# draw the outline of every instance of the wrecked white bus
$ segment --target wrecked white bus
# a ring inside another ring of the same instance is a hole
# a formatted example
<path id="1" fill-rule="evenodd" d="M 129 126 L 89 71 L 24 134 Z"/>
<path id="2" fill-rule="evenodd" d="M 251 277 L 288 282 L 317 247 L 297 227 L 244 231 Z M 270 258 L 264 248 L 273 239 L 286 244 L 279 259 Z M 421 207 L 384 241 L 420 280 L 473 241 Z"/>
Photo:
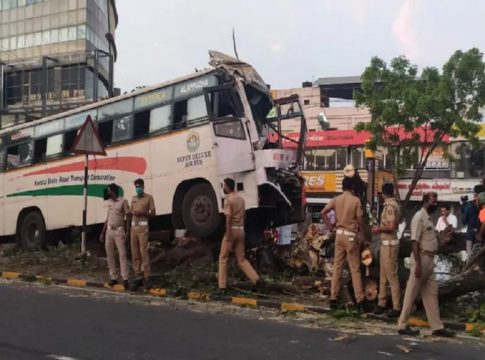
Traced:
<path id="1" fill-rule="evenodd" d="M 152 87 L 106 100 L 67 112 L 0 130 L 0 236 L 16 235 L 17 241 L 26 248 L 45 244 L 47 231 L 82 225 L 83 157 L 74 155 L 70 151 L 78 130 L 88 115 L 94 120 L 107 151 L 107 157 L 92 157 L 89 162 L 89 178 L 87 223 L 91 226 L 105 221 L 103 191 L 107 184 L 115 182 L 123 189 L 125 197 L 130 198 L 133 190 L 133 181 L 139 177 L 144 177 L 147 191 L 154 195 L 158 222 L 161 217 L 170 218 L 174 229 L 186 229 L 194 236 L 207 237 L 221 227 L 224 196 L 221 185 L 224 177 L 233 177 L 246 203 L 249 234 L 258 235 L 268 225 L 276 226 L 301 221 L 304 217 L 304 182 L 297 174 L 297 151 L 268 146 L 266 116 L 273 105 L 267 86 L 255 70 L 249 65 L 217 52 L 210 52 L 211 68 Z"/>

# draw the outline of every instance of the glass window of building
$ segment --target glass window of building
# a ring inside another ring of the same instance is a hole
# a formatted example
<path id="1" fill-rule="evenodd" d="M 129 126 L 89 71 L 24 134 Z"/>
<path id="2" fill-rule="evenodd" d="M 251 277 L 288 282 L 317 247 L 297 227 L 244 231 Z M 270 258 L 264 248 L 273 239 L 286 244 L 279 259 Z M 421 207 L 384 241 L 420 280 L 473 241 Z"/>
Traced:
<path id="1" fill-rule="evenodd" d="M 37 32 L 33 34 L 33 46 L 40 46 L 42 43 L 42 34 L 41 32 Z"/>
<path id="2" fill-rule="evenodd" d="M 77 27 L 73 26 L 68 28 L 68 41 L 75 41 L 77 38 Z"/>
<path id="3" fill-rule="evenodd" d="M 77 38 L 80 39 L 85 39 L 86 37 L 86 26 L 84 25 L 79 25 L 77 29 Z"/>
<path id="4" fill-rule="evenodd" d="M 62 28 L 60 29 L 59 30 L 59 40 L 60 42 L 64 42 L 68 41 L 68 28 Z"/>

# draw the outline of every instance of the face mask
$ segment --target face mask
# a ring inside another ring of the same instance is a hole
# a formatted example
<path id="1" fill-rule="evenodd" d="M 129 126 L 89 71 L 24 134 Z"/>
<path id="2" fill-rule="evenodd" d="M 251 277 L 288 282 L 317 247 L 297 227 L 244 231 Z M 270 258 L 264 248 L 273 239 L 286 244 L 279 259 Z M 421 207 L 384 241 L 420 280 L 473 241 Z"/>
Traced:
<path id="1" fill-rule="evenodd" d="M 438 204 L 430 204 L 428 207 L 429 214 L 430 213 L 434 213 L 438 208 Z"/>
<path id="2" fill-rule="evenodd" d="M 135 188 L 136 193 L 138 196 L 142 196 L 144 193 L 144 189 L 140 187 L 136 187 L 138 188 Z"/>

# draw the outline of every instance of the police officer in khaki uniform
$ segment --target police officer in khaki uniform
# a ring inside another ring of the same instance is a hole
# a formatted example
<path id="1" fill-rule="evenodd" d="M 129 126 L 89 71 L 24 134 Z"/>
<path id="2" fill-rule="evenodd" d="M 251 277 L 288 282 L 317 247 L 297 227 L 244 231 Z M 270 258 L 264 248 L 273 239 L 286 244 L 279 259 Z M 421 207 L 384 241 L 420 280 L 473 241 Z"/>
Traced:
<path id="1" fill-rule="evenodd" d="M 422 209 L 417 212 L 412 219 L 411 228 L 412 251 L 411 260 L 411 269 L 408 282 L 406 288 L 402 311 L 398 323 L 398 333 L 402 335 L 410 335 L 414 336 L 419 334 L 419 330 L 413 329 L 408 326 L 408 320 L 413 306 L 418 294 L 421 295 L 427 318 L 434 335 L 439 336 L 450 337 L 455 336 L 453 332 L 445 329 L 440 317 L 438 299 L 438 286 L 435 278 L 434 269 L 434 257 L 438 250 L 438 242 L 431 216 L 435 212 L 438 207 L 437 198 L 437 194 L 432 191 L 423 195 L 423 202 Z"/>
<path id="2" fill-rule="evenodd" d="M 227 284 L 227 263 L 231 252 L 234 251 L 237 261 L 239 267 L 251 281 L 254 285 L 260 285 L 260 281 L 259 276 L 245 257 L 245 234 L 244 230 L 245 220 L 245 204 L 244 199 L 235 192 L 235 184 L 234 180 L 228 178 L 224 180 L 224 192 L 228 195 L 224 202 L 224 211 L 226 218 L 226 231 L 222 242 L 219 259 L 219 272 L 218 277 L 219 289 L 221 293 L 225 293 Z"/>
<path id="3" fill-rule="evenodd" d="M 126 246 L 127 236 L 130 232 L 131 216 L 129 206 L 127 201 L 119 196 L 119 187 L 115 184 L 110 184 L 107 189 L 107 203 L 108 211 L 107 218 L 100 236 L 100 241 L 105 243 L 110 279 L 109 286 L 117 285 L 119 273 L 116 265 L 115 252 L 115 246 L 118 251 L 121 271 L 121 275 L 125 289 L 128 289 L 128 283 L 129 269 L 126 252 Z"/>
<path id="4" fill-rule="evenodd" d="M 394 197 L 394 186 L 391 182 L 382 185 L 382 194 L 385 200 L 381 218 L 380 226 L 376 226 L 372 229 L 374 234 L 380 234 L 380 239 L 381 243 L 380 250 L 380 280 L 378 300 L 378 304 L 375 314 L 381 314 L 385 311 L 387 304 L 387 282 L 389 283 L 391 290 L 393 309 L 388 313 L 388 317 L 395 318 L 399 316 L 401 308 L 400 303 L 400 286 L 397 271 L 398 273 L 399 240 L 397 236 L 397 231 L 401 215 L 399 206 Z"/>
<path id="5" fill-rule="evenodd" d="M 131 232 L 131 250 L 133 267 L 135 276 L 135 280 L 130 287 L 130 291 L 134 291 L 143 285 L 146 290 L 150 289 L 152 286 L 151 280 L 149 252 L 149 225 L 148 220 L 156 215 L 154 201 L 152 195 L 145 193 L 144 188 L 144 179 L 137 179 L 134 183 L 136 194 L 132 199 L 131 210 L 133 214 Z"/>
<path id="6" fill-rule="evenodd" d="M 363 288 L 360 267 L 360 244 L 358 238 L 359 231 L 363 238 L 364 225 L 363 210 L 359 198 L 352 193 L 353 186 L 353 182 L 352 178 L 344 177 L 342 184 L 343 193 L 330 201 L 325 207 L 322 212 L 322 219 L 327 227 L 331 232 L 336 226 L 336 234 L 334 264 L 334 269 L 331 284 L 330 306 L 333 310 L 337 308 L 337 299 L 340 289 L 342 272 L 346 259 L 350 269 L 354 292 L 358 307 L 361 311 L 365 312 L 369 311 Z M 335 210 L 336 224 L 334 227 L 330 222 L 327 215 L 331 210 Z"/>

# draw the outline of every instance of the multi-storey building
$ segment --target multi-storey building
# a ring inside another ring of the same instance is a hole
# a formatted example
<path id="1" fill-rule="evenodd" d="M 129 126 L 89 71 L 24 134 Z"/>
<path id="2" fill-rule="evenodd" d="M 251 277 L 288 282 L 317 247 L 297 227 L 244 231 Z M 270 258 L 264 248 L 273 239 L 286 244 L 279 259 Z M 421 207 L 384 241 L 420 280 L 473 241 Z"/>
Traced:
<path id="1" fill-rule="evenodd" d="M 115 0 L 0 0 L 0 112 L 1 128 L 76 107 L 99 99 L 113 95 L 113 64 L 117 55 L 114 35 L 118 20 Z"/>

